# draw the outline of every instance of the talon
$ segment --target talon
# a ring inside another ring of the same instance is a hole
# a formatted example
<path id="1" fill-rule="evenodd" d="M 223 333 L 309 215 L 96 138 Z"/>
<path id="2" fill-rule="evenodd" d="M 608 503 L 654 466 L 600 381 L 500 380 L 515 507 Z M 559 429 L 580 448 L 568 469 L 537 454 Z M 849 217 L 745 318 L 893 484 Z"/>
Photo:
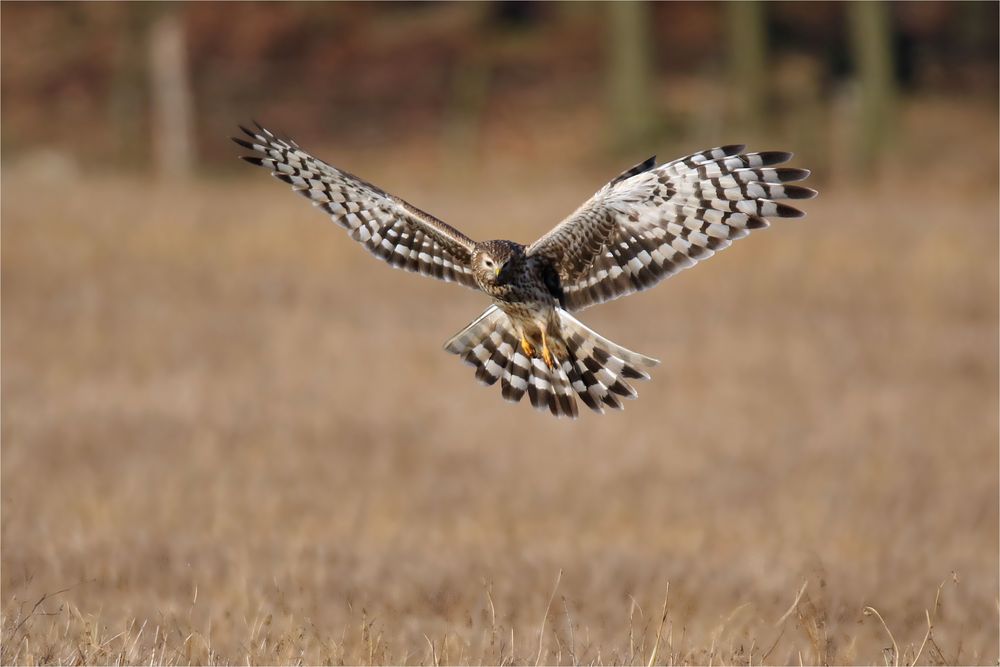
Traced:
<path id="1" fill-rule="evenodd" d="M 535 349 L 527 339 L 522 335 L 521 342 L 521 348 L 524 353 L 529 359 L 535 356 Z"/>
<path id="2" fill-rule="evenodd" d="M 555 368 L 555 362 L 552 354 L 547 344 L 547 338 L 543 329 L 542 334 L 542 357 L 547 367 L 551 370 Z"/>
<path id="3" fill-rule="evenodd" d="M 542 349 L 542 356 L 544 361 L 546 365 L 550 370 L 555 368 L 555 364 L 554 359 L 547 345 L 544 345 Z"/>

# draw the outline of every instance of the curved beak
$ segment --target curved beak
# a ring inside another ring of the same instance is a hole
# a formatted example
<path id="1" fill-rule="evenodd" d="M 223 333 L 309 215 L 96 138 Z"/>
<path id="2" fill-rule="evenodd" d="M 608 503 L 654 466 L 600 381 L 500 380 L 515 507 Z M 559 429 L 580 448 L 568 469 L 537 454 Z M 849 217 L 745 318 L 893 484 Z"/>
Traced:
<path id="1" fill-rule="evenodd" d="M 498 266 L 495 269 L 495 276 L 498 277 L 499 277 L 501 270 L 502 267 Z"/>

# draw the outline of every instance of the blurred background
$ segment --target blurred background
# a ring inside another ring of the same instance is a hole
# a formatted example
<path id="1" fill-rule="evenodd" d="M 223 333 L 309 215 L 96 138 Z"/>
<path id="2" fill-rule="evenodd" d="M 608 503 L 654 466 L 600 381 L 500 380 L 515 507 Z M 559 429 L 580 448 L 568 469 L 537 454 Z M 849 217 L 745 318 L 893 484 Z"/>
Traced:
<path id="1" fill-rule="evenodd" d="M 998 6 L 997 2 L 841 3 L 37 3 L 4 3 L 0 9 L 0 146 L 2 238 L 2 663 L 178 663 L 998 663 L 998 633 Z M 569 422 L 506 403 L 439 347 L 487 305 L 474 292 L 386 269 L 281 184 L 240 162 L 229 137 L 252 118 L 286 133 L 317 156 L 366 178 L 477 237 L 533 241 L 621 170 L 657 152 L 662 161 L 728 142 L 793 152 L 821 196 L 804 204 L 807 219 L 780 223 L 653 290 L 584 312 L 588 326 L 664 363 L 623 412 Z"/>

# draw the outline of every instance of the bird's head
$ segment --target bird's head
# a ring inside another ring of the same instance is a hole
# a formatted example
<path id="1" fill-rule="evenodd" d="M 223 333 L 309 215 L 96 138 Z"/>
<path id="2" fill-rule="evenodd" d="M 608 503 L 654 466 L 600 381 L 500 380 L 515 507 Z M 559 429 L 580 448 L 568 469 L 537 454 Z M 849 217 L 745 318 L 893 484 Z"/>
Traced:
<path id="1" fill-rule="evenodd" d="M 510 260 L 523 252 L 520 246 L 509 241 L 496 240 L 478 243 L 474 253 L 472 262 L 477 279 L 484 284 L 502 284 L 509 279 L 512 266 Z"/>

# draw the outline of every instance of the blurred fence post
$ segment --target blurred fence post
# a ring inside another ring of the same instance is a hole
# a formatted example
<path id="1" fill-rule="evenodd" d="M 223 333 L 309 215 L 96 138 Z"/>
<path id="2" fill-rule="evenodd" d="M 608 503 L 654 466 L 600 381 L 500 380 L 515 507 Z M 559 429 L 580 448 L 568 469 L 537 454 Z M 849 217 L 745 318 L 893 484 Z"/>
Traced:
<path id="1" fill-rule="evenodd" d="M 765 10 L 763 3 L 757 0 L 731 1 L 727 4 L 728 26 L 730 85 L 736 96 L 733 104 L 739 129 L 757 138 L 763 128 L 768 89 L 765 73 L 766 61 L 766 33 Z"/>
<path id="2" fill-rule="evenodd" d="M 153 146 L 155 167 L 159 176 L 172 179 L 187 178 L 191 173 L 194 161 L 194 144 L 192 98 L 187 66 L 186 45 L 183 24 L 176 8 L 167 4 L 153 21 L 149 35 Z"/>
<path id="3" fill-rule="evenodd" d="M 890 138 L 895 93 L 889 9 L 885 2 L 873 1 L 850 2 L 848 6 L 855 70 L 858 81 L 860 98 L 859 103 L 854 152 L 855 167 L 862 176 L 870 173 Z"/>
<path id="4" fill-rule="evenodd" d="M 654 125 L 653 110 L 651 99 L 652 66 L 651 13 L 648 3 L 627 0 L 607 4 L 610 15 L 608 25 L 608 67 L 610 107 L 614 135 L 613 139 L 617 148 L 627 148 L 635 145 L 648 137 Z"/>

